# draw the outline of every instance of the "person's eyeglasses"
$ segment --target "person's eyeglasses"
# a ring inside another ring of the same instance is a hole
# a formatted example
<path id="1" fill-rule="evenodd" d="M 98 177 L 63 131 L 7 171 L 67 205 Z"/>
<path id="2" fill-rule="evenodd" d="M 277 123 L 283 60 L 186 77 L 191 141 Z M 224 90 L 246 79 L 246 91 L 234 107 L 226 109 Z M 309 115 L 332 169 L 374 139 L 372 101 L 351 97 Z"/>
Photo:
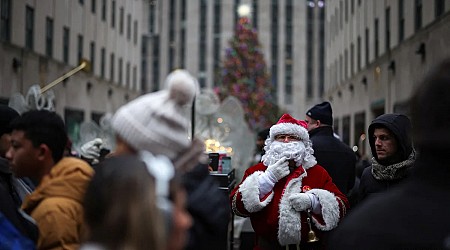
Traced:
<path id="1" fill-rule="evenodd" d="M 280 141 L 280 142 L 288 140 L 286 141 L 300 141 L 300 138 L 296 136 L 292 135 L 291 135 L 279 134 L 281 135 L 276 135 L 275 138 L 276 141 Z"/>

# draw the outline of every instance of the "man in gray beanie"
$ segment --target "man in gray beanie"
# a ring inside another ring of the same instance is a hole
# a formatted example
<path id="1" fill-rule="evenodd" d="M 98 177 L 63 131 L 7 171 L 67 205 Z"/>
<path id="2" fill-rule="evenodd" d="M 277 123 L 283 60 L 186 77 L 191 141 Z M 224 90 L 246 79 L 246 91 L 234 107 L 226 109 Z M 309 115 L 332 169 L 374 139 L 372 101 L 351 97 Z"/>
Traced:
<path id="1" fill-rule="evenodd" d="M 189 122 L 184 115 L 184 106 L 192 103 L 195 95 L 198 91 L 198 82 L 186 70 L 175 70 L 167 76 L 165 83 L 165 89 L 144 95 L 122 106 L 114 115 L 112 121 L 112 127 L 116 134 L 116 150 L 112 155 L 135 154 L 142 150 L 147 151 L 155 155 L 163 155 L 168 157 L 173 163 L 176 170 L 182 174 L 182 180 L 188 194 L 187 208 L 194 221 L 186 249 L 226 249 L 228 223 L 230 214 L 227 197 L 218 189 L 218 185 L 208 172 L 206 164 L 201 164 L 200 160 L 204 152 L 204 143 L 198 140 L 188 140 L 188 126 Z"/>

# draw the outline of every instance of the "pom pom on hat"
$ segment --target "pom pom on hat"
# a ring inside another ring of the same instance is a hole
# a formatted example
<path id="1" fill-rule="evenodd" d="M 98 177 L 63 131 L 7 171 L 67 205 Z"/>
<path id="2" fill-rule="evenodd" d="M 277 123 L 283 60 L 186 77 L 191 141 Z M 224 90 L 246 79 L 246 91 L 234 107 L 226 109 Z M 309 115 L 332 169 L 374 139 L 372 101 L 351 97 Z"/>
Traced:
<path id="1" fill-rule="evenodd" d="M 168 75 L 165 81 L 165 85 L 166 89 L 144 95 L 130 102 L 119 108 L 112 119 L 112 127 L 115 132 L 132 147 L 136 150 L 145 150 L 157 155 L 164 155 L 174 160 L 179 154 L 187 149 L 190 145 L 190 141 L 188 138 L 188 126 L 189 122 L 185 116 L 183 106 L 192 102 L 195 95 L 198 90 L 198 83 L 194 77 L 184 70 L 177 70 Z"/>
<path id="2" fill-rule="evenodd" d="M 185 70 L 176 70 L 167 76 L 166 82 L 166 86 L 169 90 L 169 97 L 174 100 L 177 104 L 181 106 L 193 101 L 194 96 L 198 90 L 198 85 L 195 79 Z"/>
<path id="3" fill-rule="evenodd" d="M 290 115 L 288 114 L 283 114 L 282 116 L 277 123 L 270 128 L 270 138 L 272 141 L 275 140 L 275 136 L 281 134 L 294 135 L 298 136 L 301 140 L 309 140 L 309 136 L 307 128 L 307 124 L 306 122 L 301 120 L 297 120 Z"/>

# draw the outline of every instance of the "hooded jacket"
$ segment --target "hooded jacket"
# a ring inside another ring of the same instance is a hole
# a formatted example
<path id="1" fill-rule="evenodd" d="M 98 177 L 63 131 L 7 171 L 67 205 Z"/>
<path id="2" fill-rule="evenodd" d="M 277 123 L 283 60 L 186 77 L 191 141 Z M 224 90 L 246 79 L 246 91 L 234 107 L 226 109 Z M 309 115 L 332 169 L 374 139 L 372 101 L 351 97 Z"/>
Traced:
<path id="1" fill-rule="evenodd" d="M 85 162 L 79 159 L 71 157 L 65 157 L 56 164 L 49 173 L 41 181 L 33 193 L 28 196 L 24 201 L 22 208 L 28 214 L 35 220 L 40 230 L 40 234 L 37 246 L 38 249 L 78 249 L 81 242 L 81 237 L 84 231 L 82 201 L 88 184 L 95 171 Z"/>
<path id="2" fill-rule="evenodd" d="M 384 114 L 373 120 L 368 129 L 369 143 L 373 157 L 371 166 L 365 169 L 362 175 L 359 190 L 359 194 L 361 200 L 370 195 L 375 193 L 379 193 L 388 189 L 400 182 L 406 177 L 410 175 L 411 168 L 415 160 L 415 152 L 413 148 L 411 136 L 411 122 L 407 116 L 400 114 Z M 397 163 L 389 165 L 384 165 L 380 164 L 376 153 L 375 140 L 373 136 L 375 129 L 383 127 L 392 132 L 397 142 L 398 150 L 397 154 L 400 154 L 401 161 Z"/>

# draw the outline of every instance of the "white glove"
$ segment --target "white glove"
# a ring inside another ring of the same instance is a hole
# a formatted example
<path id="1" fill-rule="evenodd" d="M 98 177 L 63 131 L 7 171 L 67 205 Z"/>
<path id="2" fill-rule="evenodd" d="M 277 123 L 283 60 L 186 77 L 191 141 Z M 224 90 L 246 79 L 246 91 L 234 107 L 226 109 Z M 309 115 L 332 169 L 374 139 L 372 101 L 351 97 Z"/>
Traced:
<path id="1" fill-rule="evenodd" d="M 286 157 L 282 157 L 282 158 L 277 161 L 277 162 L 271 165 L 267 168 L 266 173 L 267 173 L 269 178 L 274 182 L 277 182 L 284 177 L 288 175 L 289 175 L 290 171 L 289 170 L 289 162 L 288 162 Z"/>
<path id="2" fill-rule="evenodd" d="M 320 214 L 321 212 L 321 207 L 320 203 L 318 199 L 314 194 L 310 193 L 294 193 L 296 194 L 292 194 L 289 198 L 290 203 L 296 211 L 300 212 L 301 211 L 305 211 L 309 209 L 310 209 L 314 212 L 312 213 Z"/>
<path id="3" fill-rule="evenodd" d="M 87 159 L 94 160 L 96 160 L 100 155 L 101 145 L 102 147 L 103 143 L 102 139 L 98 138 L 95 139 L 86 143 L 81 146 L 80 151 L 81 156 Z"/>

